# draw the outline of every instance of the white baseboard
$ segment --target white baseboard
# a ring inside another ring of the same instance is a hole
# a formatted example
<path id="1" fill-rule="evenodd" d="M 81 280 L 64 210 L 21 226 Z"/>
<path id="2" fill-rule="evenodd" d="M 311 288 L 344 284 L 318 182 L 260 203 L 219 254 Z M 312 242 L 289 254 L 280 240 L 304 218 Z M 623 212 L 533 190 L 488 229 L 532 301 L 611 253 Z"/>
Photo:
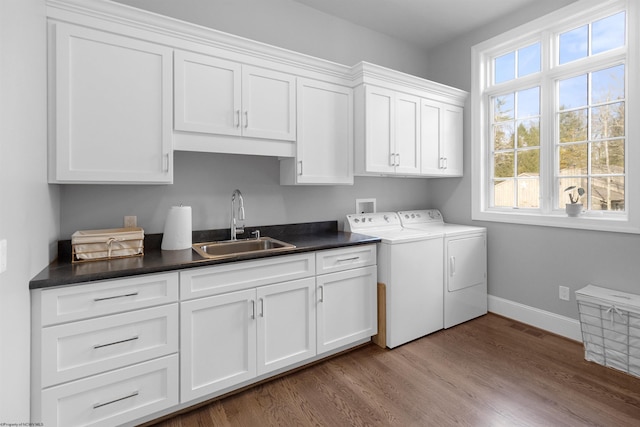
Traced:
<path id="1" fill-rule="evenodd" d="M 582 341 L 582 335 L 579 321 L 568 317 L 559 315 L 498 297 L 488 295 L 488 311 L 539 328 L 576 341 Z"/>

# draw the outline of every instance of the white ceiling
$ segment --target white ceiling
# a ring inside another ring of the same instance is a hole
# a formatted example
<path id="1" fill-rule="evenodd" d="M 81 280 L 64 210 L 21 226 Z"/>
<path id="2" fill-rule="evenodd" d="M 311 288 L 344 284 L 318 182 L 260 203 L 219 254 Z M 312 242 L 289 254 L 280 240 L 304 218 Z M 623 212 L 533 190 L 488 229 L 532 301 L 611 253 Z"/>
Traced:
<path id="1" fill-rule="evenodd" d="M 537 0 L 293 0 L 315 9 L 362 26 L 417 45 L 427 50 L 435 46 L 511 13 L 524 6 L 532 3 Z"/>

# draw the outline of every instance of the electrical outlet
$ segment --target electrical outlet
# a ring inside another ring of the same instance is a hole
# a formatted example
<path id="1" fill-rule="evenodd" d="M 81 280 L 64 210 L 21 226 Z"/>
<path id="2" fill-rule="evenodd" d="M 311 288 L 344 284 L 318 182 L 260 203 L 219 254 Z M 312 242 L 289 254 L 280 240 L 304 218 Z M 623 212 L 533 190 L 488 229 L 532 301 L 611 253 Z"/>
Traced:
<path id="1" fill-rule="evenodd" d="M 136 227 L 137 225 L 137 216 L 124 216 L 124 226 L 125 228 L 129 228 Z"/>
<path id="2" fill-rule="evenodd" d="M 559 286 L 559 298 L 562 300 L 569 301 L 570 299 L 570 292 L 569 287 L 563 286 Z"/>

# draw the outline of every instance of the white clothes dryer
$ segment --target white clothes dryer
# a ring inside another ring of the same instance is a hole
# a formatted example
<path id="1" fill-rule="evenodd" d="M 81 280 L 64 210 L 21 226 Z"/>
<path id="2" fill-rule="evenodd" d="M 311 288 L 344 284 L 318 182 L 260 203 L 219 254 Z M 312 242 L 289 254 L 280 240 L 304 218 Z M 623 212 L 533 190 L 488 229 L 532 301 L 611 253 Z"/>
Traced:
<path id="1" fill-rule="evenodd" d="M 443 246 L 444 296 L 444 328 L 448 328 L 480 316 L 487 313 L 487 263 L 486 228 L 480 227 L 445 223 L 439 209 L 403 211 L 398 213 L 404 228 L 435 232 L 444 234 Z"/>
<path id="2" fill-rule="evenodd" d="M 443 289 L 442 285 L 443 277 L 442 265 L 443 261 L 443 234 L 435 230 L 423 230 L 403 228 L 396 212 L 383 212 L 379 213 L 353 214 L 346 216 L 345 231 L 369 235 L 381 238 L 377 251 L 378 281 L 385 284 L 386 314 L 386 346 L 392 348 L 434 332 L 443 328 Z"/>

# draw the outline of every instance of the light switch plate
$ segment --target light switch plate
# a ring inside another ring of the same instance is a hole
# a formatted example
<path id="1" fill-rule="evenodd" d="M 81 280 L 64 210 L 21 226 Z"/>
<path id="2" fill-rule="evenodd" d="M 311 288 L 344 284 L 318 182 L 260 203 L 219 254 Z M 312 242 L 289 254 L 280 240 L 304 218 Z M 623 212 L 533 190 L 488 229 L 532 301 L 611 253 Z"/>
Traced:
<path id="1" fill-rule="evenodd" d="M 137 225 L 137 216 L 124 216 L 124 227 L 127 228 L 136 227 Z"/>
<path id="2" fill-rule="evenodd" d="M 2 239 L 1 241 L 0 239 L 0 273 L 2 273 L 6 271 L 7 267 L 7 241 L 6 239 Z"/>

